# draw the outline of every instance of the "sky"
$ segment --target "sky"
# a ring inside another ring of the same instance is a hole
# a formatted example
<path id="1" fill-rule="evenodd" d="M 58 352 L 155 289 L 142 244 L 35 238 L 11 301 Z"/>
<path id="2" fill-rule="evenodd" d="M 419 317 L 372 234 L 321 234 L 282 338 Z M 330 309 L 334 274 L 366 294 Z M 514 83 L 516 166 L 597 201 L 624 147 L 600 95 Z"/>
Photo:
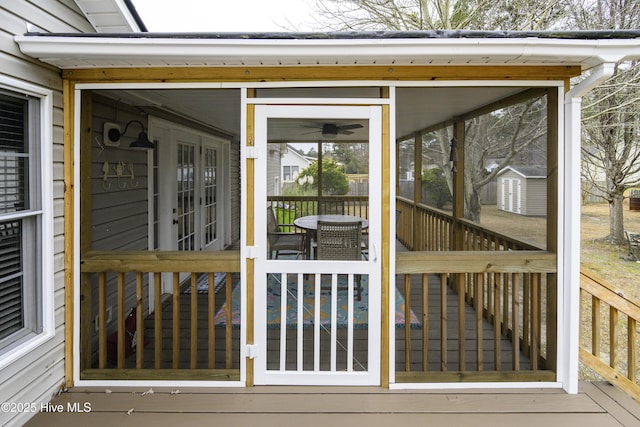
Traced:
<path id="1" fill-rule="evenodd" d="M 310 11 L 313 0 L 133 0 L 134 4 L 143 21 L 150 32 L 252 32 L 298 30 L 303 31 L 310 27 L 303 24 L 311 22 Z"/>

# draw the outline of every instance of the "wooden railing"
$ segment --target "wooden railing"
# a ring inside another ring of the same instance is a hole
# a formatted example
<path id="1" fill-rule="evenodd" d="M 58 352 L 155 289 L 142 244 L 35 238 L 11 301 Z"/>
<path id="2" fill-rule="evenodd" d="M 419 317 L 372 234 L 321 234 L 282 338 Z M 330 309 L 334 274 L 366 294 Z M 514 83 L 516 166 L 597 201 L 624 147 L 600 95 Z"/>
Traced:
<path id="1" fill-rule="evenodd" d="M 340 214 L 356 216 L 367 219 L 369 210 L 368 197 L 364 196 L 342 196 L 324 196 L 320 197 L 306 196 L 269 196 L 268 201 L 276 210 L 277 214 L 282 216 L 278 220 L 279 223 L 292 223 L 296 217 L 321 214 Z"/>
<path id="2" fill-rule="evenodd" d="M 81 301 L 81 379 L 172 379 L 239 380 L 240 374 L 237 364 L 239 360 L 239 345 L 232 342 L 240 336 L 233 328 L 230 310 L 226 310 L 225 326 L 215 326 L 214 318 L 221 305 L 232 307 L 233 274 L 240 272 L 240 253 L 234 251 L 212 252 L 142 251 L 92 251 L 82 255 L 81 263 L 82 282 Z M 224 273 L 225 301 L 217 301 L 214 289 L 216 273 Z M 172 292 L 163 296 L 162 281 L 168 279 Z M 198 283 L 207 283 L 207 293 L 199 293 Z M 155 297 L 150 311 L 151 288 Z M 164 313 L 166 305 L 172 305 L 171 311 Z M 224 355 L 216 360 L 216 353 Z M 108 324 L 110 316 L 114 321 Z"/>
<path id="3" fill-rule="evenodd" d="M 491 230 L 471 221 L 453 218 L 451 214 L 423 204 L 415 203 L 411 200 L 398 197 L 395 202 L 399 218 L 396 231 L 398 240 L 407 248 L 414 251 L 439 251 L 462 250 L 472 251 L 517 250 L 543 250 L 535 245 L 526 243 L 505 234 Z M 461 247 L 455 247 L 454 238 L 460 242 Z M 462 237 L 458 240 L 455 235 L 456 232 L 462 233 Z"/>
<path id="4" fill-rule="evenodd" d="M 640 317 L 640 305 L 624 297 L 621 292 L 593 273 L 583 268 L 581 272 L 581 306 L 580 359 L 584 364 L 640 402 L 639 354 L 638 341 Z"/>
<path id="5" fill-rule="evenodd" d="M 405 319 L 409 319 L 413 311 L 423 321 L 420 330 L 413 330 L 409 327 L 404 328 L 404 361 L 396 362 L 396 382 L 461 381 L 555 381 L 555 366 L 548 362 L 547 352 L 554 351 L 545 343 L 556 343 L 555 329 L 545 326 L 556 323 L 546 317 L 555 315 L 555 307 L 547 307 L 547 301 L 554 301 L 555 285 L 546 276 L 556 273 L 556 255 L 542 251 L 505 251 L 498 254 L 478 251 L 400 252 L 396 254 L 396 273 L 404 276 Z M 465 319 L 468 305 L 474 309 L 473 319 Z M 455 340 L 458 346 L 453 350 L 449 340 Z M 466 348 L 468 342 L 472 342 L 475 348 Z M 438 348 L 428 345 L 439 341 Z M 493 336 L 490 346 L 484 344 Z M 510 355 L 510 360 L 504 360 L 505 355 Z"/>

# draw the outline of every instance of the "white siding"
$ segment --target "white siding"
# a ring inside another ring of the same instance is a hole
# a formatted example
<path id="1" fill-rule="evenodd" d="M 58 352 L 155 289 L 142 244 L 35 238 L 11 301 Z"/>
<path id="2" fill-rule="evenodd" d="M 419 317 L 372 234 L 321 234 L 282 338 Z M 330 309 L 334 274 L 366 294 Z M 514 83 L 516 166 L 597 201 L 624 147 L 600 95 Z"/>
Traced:
<path id="1" fill-rule="evenodd" d="M 22 0 L 1 2 L 0 16 L 0 75 L 17 79 L 50 90 L 54 90 L 53 109 L 53 190 L 54 222 L 53 236 L 54 240 L 54 276 L 44 278 L 54 283 L 55 336 L 28 354 L 0 370 L 0 402 L 44 403 L 48 402 L 64 383 L 64 327 L 65 309 L 64 305 L 63 220 L 63 162 L 62 84 L 59 71 L 51 66 L 42 64 L 31 58 L 25 57 L 14 42 L 12 37 L 26 33 L 26 21 L 48 32 L 90 32 L 92 28 L 77 8 L 73 0 Z M 0 425 L 23 425 L 32 414 L 26 413 L 20 414 L 0 412 Z"/>

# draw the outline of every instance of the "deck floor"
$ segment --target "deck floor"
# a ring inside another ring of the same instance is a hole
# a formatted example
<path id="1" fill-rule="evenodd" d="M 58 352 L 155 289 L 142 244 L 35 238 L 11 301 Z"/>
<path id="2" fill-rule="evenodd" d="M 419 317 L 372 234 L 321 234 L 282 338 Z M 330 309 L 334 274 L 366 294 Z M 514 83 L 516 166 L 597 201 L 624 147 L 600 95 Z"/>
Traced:
<path id="1" fill-rule="evenodd" d="M 347 426 L 387 427 L 391 425 L 406 426 L 458 426 L 491 427 L 502 426 L 537 427 L 543 426 L 584 427 L 640 426 L 640 405 L 622 392 L 607 383 L 589 383 L 583 382 L 577 395 L 569 395 L 559 389 L 503 390 L 389 390 L 377 388 L 295 387 L 258 387 L 247 389 L 156 389 L 114 388 L 73 389 L 52 400 L 52 405 L 62 405 L 66 409 L 61 413 L 39 413 L 27 423 L 27 427 L 120 426 L 200 426 L 205 425 L 278 427 L 301 425 L 308 427 Z M 67 412 L 68 404 L 84 407 L 85 403 L 90 404 L 90 412 Z"/>

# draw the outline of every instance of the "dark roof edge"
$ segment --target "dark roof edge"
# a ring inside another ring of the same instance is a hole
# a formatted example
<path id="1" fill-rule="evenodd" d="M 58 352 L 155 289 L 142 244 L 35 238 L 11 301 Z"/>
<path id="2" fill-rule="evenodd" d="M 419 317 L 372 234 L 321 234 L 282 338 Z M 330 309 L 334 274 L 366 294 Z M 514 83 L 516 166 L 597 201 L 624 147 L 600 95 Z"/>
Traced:
<path id="1" fill-rule="evenodd" d="M 127 8 L 128 9 L 139 28 L 141 32 L 147 33 L 149 31 L 148 30 L 145 24 L 137 11 L 137 10 L 134 5 L 132 0 L 124 0 L 124 3 Z"/>
<path id="2" fill-rule="evenodd" d="M 640 38 L 640 30 L 591 30 L 569 31 L 480 31 L 468 30 L 446 31 L 439 30 L 427 31 L 379 31 L 357 32 L 223 32 L 219 33 L 199 32 L 181 32 L 177 33 L 165 32 L 148 32 L 144 24 L 131 4 L 131 13 L 144 33 L 42 33 L 30 32 L 25 35 L 32 36 L 57 37 L 119 38 L 156 38 L 193 39 L 244 39 L 321 40 L 356 39 L 456 39 L 493 38 L 498 39 L 523 38 L 564 39 L 587 40 L 626 39 Z M 132 0 L 124 0 L 128 6 Z"/>

